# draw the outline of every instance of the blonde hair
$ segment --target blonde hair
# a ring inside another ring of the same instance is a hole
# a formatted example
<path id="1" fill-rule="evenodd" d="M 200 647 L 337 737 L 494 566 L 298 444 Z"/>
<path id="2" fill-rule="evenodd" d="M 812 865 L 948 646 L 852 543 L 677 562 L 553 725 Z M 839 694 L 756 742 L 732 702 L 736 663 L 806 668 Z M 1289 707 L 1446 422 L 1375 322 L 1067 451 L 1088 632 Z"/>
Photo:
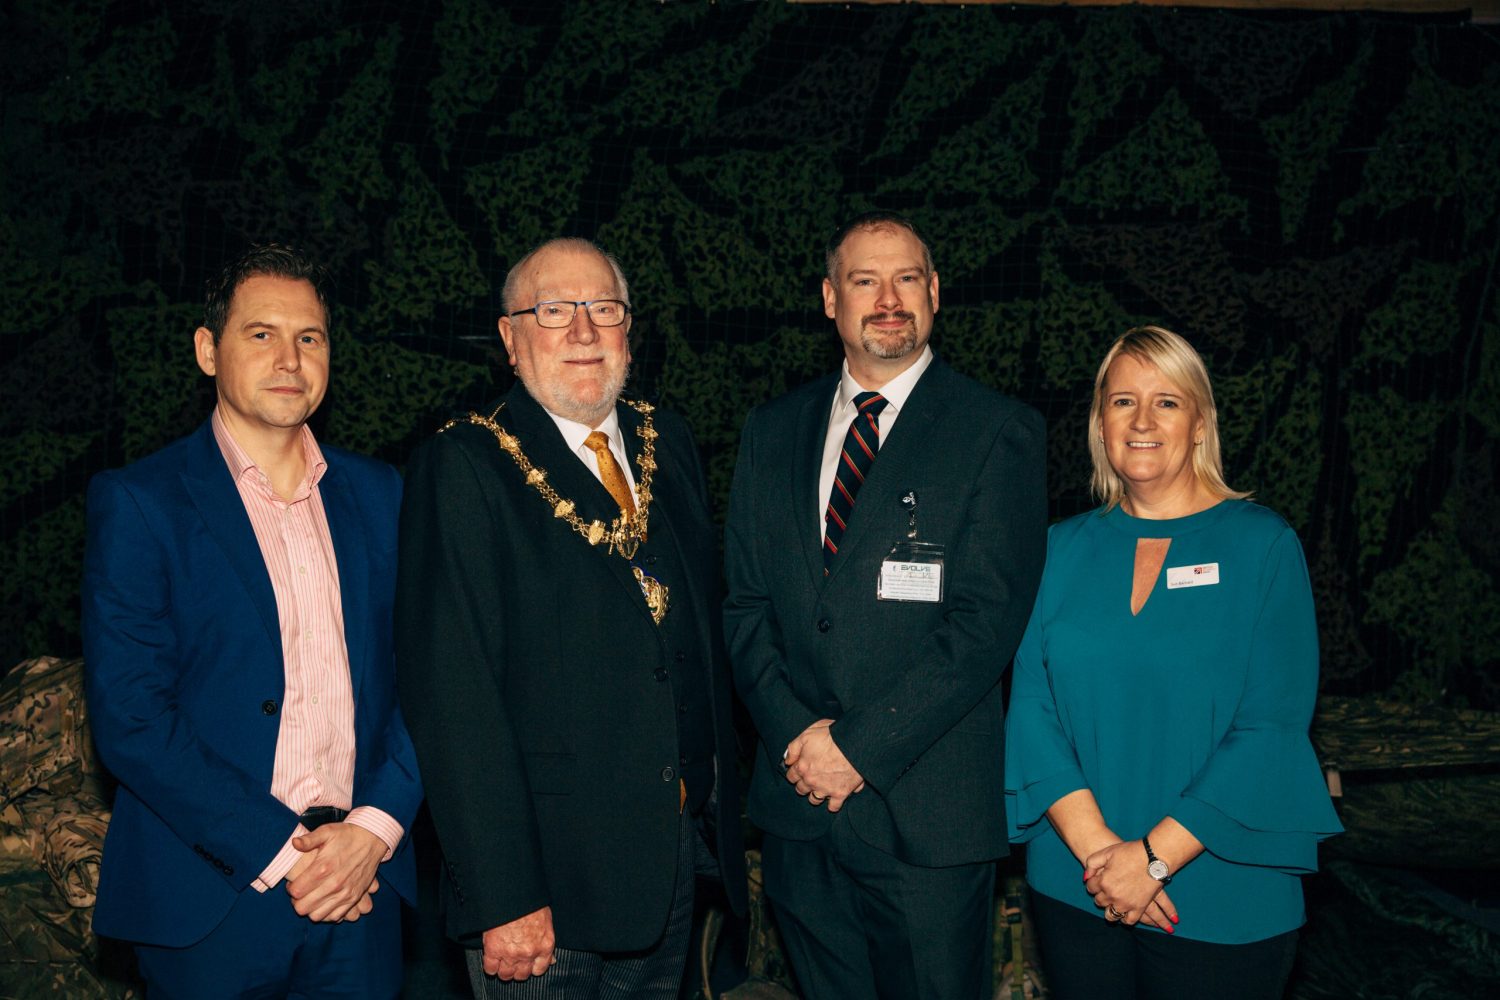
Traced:
<path id="1" fill-rule="evenodd" d="M 1110 465 L 1100 433 L 1104 407 L 1105 382 L 1109 368 L 1116 358 L 1125 354 L 1154 367 L 1194 404 L 1203 423 L 1203 438 L 1192 451 L 1191 468 L 1198 482 L 1217 499 L 1245 499 L 1252 494 L 1231 489 L 1224 478 L 1216 410 L 1209 375 L 1201 357 L 1183 337 L 1161 326 L 1142 326 L 1130 330 L 1116 340 L 1106 354 L 1097 372 L 1088 424 L 1087 438 L 1093 468 L 1091 482 L 1092 492 L 1108 512 L 1126 497 L 1126 483 Z"/>

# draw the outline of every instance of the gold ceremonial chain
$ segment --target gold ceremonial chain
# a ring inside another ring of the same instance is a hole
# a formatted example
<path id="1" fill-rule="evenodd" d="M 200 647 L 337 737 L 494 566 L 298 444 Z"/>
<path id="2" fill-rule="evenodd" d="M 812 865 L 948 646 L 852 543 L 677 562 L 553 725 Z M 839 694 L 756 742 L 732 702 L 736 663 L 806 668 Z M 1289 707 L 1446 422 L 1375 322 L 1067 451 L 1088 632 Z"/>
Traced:
<path id="1" fill-rule="evenodd" d="M 560 496 L 547 480 L 547 471 L 534 465 L 522 451 L 519 439 L 498 424 L 496 419 L 505 404 L 501 403 L 488 418 L 471 411 L 464 421 L 491 430 L 503 450 L 511 456 L 528 484 L 533 486 L 552 510 L 554 517 L 564 520 L 593 547 L 606 542 L 608 553 L 620 555 L 628 561 L 633 559 L 642 540 L 646 537 L 653 475 L 657 467 L 654 458 L 655 441 L 658 436 L 652 421 L 653 406 L 645 402 L 622 400 L 643 416 L 643 425 L 635 433 L 645 441 L 635 461 L 640 472 L 635 485 L 636 512 L 627 517 L 623 511 L 606 526 L 600 519 L 586 522 L 577 515 L 575 502 Z M 660 625 L 668 609 L 668 588 L 633 565 L 632 573 L 641 588 L 654 621 Z M 442 430 L 450 428 L 461 420 L 449 420 Z"/>

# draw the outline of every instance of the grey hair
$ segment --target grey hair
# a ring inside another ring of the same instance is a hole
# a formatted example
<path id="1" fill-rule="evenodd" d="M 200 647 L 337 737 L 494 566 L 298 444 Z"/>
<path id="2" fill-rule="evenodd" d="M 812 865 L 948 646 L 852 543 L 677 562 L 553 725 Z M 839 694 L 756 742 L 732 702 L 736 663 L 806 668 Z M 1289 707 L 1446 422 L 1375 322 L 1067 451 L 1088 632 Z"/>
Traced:
<path id="1" fill-rule="evenodd" d="M 532 249 L 513 265 L 507 273 L 502 289 L 502 311 L 507 315 L 515 311 L 518 304 L 516 300 L 523 269 L 538 254 L 551 249 L 564 249 L 579 252 L 592 252 L 602 257 L 611 268 L 619 297 L 628 306 L 630 302 L 628 284 L 622 269 L 616 257 L 592 241 L 581 237 L 559 237 L 547 241 Z"/>

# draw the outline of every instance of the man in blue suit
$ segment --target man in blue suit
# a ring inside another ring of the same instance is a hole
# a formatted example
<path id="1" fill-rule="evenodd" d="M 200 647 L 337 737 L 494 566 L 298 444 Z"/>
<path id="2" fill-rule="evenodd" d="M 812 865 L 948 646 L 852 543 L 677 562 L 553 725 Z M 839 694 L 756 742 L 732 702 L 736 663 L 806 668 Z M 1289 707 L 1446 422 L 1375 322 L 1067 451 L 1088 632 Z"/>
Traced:
<path id="1" fill-rule="evenodd" d="M 272 243 L 251 248 L 211 283 L 194 344 L 198 366 L 216 381 L 217 407 L 199 431 L 126 468 L 95 476 L 88 494 L 88 537 L 82 597 L 89 710 L 96 745 L 120 785 L 104 850 L 94 927 L 97 933 L 133 942 L 151 997 L 396 997 L 401 985 L 400 909 L 395 896 L 414 901 L 414 868 L 406 834 L 422 797 L 416 762 L 394 695 L 391 625 L 400 480 L 393 468 L 318 443 L 307 426 L 327 387 L 330 345 L 323 271 L 295 250 Z"/>

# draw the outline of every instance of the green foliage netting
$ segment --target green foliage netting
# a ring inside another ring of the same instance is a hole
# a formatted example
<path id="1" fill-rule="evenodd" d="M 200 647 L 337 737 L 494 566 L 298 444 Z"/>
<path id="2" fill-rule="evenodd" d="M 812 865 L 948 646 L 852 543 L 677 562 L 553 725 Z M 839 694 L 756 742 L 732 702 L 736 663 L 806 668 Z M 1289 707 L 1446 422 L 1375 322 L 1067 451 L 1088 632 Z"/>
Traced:
<path id="1" fill-rule="evenodd" d="M 1446 693 L 1494 707 L 1500 642 L 1494 453 L 1500 427 L 1500 311 L 1493 288 L 1500 237 L 1500 34 L 1468 24 L 1354 16 L 1274 16 L 1128 9 L 1070 11 L 672 3 L 494 5 L 486 0 L 450 0 L 424 13 L 375 2 L 165 4 L 15 0 L 0 12 L 4 168 L 0 185 L 0 424 L 0 629 L 4 659 L 76 651 L 83 489 L 91 472 L 134 459 L 193 428 L 209 405 L 189 352 L 204 277 L 249 238 L 292 238 L 326 258 L 338 275 L 334 391 L 319 424 L 324 439 L 397 462 L 454 407 L 479 404 L 508 380 L 494 333 L 496 292 L 507 266 L 537 241 L 563 232 L 595 236 L 618 254 L 630 274 L 641 334 L 635 388 L 685 413 L 697 434 L 721 510 L 745 409 L 833 366 L 837 352 L 817 296 L 823 241 L 842 217 L 874 205 L 908 212 L 929 235 L 944 283 L 936 346 L 960 370 L 1036 404 L 1050 420 L 1054 515 L 1086 507 L 1083 420 L 1093 370 L 1108 340 L 1136 322 L 1162 322 L 1191 336 L 1215 372 L 1230 479 L 1284 514 L 1302 534 L 1318 595 L 1328 688 L 1420 699 Z"/>

